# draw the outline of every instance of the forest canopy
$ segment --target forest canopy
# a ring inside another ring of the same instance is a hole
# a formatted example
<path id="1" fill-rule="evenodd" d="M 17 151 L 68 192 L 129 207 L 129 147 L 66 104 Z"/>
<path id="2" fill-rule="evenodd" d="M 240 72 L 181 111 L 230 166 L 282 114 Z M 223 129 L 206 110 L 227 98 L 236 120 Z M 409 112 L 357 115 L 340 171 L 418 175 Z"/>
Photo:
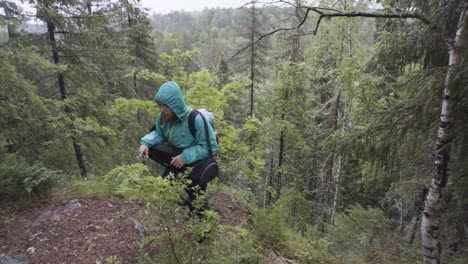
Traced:
<path id="1" fill-rule="evenodd" d="M 301 263 L 368 263 L 376 259 L 393 263 L 463 263 L 468 260 L 468 134 L 467 43 L 468 3 L 462 0 L 430 1 L 389 0 L 287 1 L 252 1 L 240 8 L 219 8 L 200 11 L 149 15 L 137 0 L 72 0 L 53 1 L 34 0 L 32 14 L 11 1 L 0 1 L 0 199 L 10 202 L 38 199 L 52 188 L 74 181 L 100 181 L 117 168 L 136 168 L 139 141 L 154 124 L 158 109 L 152 99 L 160 86 L 167 80 L 177 81 L 185 96 L 186 103 L 195 108 L 205 108 L 214 113 L 220 146 L 218 161 L 221 171 L 214 184 L 238 193 L 255 211 L 253 225 L 257 239 L 266 245 L 282 250 Z M 292 235 L 307 241 L 308 245 L 300 254 L 285 245 Z M 161 167 L 148 163 L 144 166 L 155 178 Z M 330 255 L 311 256 L 305 253 L 323 251 Z M 272 221 L 282 227 L 273 231 Z"/>

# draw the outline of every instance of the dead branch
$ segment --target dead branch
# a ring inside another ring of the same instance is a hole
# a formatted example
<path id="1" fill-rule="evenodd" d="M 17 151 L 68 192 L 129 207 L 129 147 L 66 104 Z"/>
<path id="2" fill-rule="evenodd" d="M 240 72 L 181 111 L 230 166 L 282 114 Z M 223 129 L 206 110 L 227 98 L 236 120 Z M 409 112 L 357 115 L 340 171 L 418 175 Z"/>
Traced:
<path id="1" fill-rule="evenodd" d="M 232 61 L 235 57 L 250 47 L 255 45 L 261 41 L 262 39 L 281 31 L 287 31 L 297 29 L 301 27 L 306 21 L 310 10 L 307 10 L 303 19 L 297 26 L 289 28 L 282 28 L 276 29 L 268 33 L 261 36 L 255 41 L 246 46 L 237 52 L 227 61 L 228 63 Z"/>
<path id="2" fill-rule="evenodd" d="M 236 52 L 227 62 L 231 62 L 233 59 L 246 50 L 250 47 L 255 45 L 265 38 L 279 32 L 284 31 L 288 31 L 297 29 L 303 26 L 307 20 L 310 12 L 313 12 L 319 14 L 315 29 L 313 32 L 314 36 L 318 31 L 318 29 L 323 18 L 344 17 L 360 17 L 377 18 L 400 19 L 411 19 L 411 18 L 419 20 L 428 25 L 436 32 L 441 35 L 447 44 L 452 43 L 453 39 L 443 34 L 443 31 L 439 28 L 428 18 L 418 13 L 380 13 L 358 12 L 349 12 L 341 11 L 336 9 L 317 7 L 301 6 L 297 6 L 287 1 L 277 1 L 273 2 L 270 2 L 270 4 L 275 3 L 281 3 L 291 5 L 292 7 L 299 8 L 305 10 L 305 14 L 301 22 L 297 25 L 292 27 L 275 29 L 261 36 L 255 41 L 247 45 L 241 49 Z"/>

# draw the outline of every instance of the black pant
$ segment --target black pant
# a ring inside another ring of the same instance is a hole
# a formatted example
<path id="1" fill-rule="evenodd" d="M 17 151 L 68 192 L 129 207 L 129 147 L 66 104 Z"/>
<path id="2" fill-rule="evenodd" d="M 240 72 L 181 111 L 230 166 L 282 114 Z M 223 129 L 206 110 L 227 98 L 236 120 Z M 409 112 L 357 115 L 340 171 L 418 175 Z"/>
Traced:
<path id="1" fill-rule="evenodd" d="M 153 145 L 149 150 L 149 158 L 166 167 L 161 177 L 165 177 L 171 172 L 175 175 L 179 173 L 183 173 L 189 167 L 193 167 L 192 173 L 198 173 L 197 166 L 201 162 L 196 162 L 192 164 L 185 165 L 181 168 L 177 168 L 170 165 L 172 158 L 182 153 L 182 149 L 180 149 L 168 144 Z M 190 210 L 193 211 L 194 209 L 193 202 L 200 193 L 205 193 L 207 188 L 207 184 L 199 184 L 193 180 L 186 190 L 189 198 L 188 203 Z M 201 210 L 208 209 L 208 202 L 205 198 L 205 202 Z M 199 190 L 193 190 L 197 185 Z M 192 179 L 195 177 L 191 177 Z"/>

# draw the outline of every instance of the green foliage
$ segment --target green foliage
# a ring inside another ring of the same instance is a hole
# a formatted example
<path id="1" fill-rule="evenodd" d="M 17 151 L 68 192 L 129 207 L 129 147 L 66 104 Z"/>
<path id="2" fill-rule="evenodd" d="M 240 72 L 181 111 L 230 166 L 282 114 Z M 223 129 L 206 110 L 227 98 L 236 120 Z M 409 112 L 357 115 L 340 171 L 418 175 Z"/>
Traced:
<path id="1" fill-rule="evenodd" d="M 253 211 L 253 216 L 252 231 L 256 236 L 261 243 L 266 245 L 270 248 L 272 248 L 279 245 L 280 242 L 285 240 L 286 236 L 285 216 L 281 210 L 277 210 L 265 209 L 260 208 Z"/>
<path id="2" fill-rule="evenodd" d="M 245 228 L 228 226 L 221 226 L 219 234 L 216 239 L 210 246 L 210 254 L 206 261 L 213 264 L 222 262 L 223 263 L 262 263 L 263 255 L 264 253 L 252 232 Z"/>
<path id="3" fill-rule="evenodd" d="M 160 66 L 162 70 L 162 75 L 166 77 L 168 80 L 172 80 L 177 82 L 181 86 L 183 90 L 187 83 L 187 74 L 184 68 L 187 63 L 188 59 L 200 53 L 198 49 L 184 51 L 177 49 L 173 49 L 171 54 L 162 53 L 160 56 L 160 60 L 161 64 Z"/>
<path id="4" fill-rule="evenodd" d="M 189 250 L 193 252 L 197 251 L 201 258 L 207 253 L 199 252 L 197 241 L 209 240 L 218 236 L 218 229 L 219 215 L 213 211 L 204 211 L 196 213 L 203 206 L 206 196 L 203 194 L 198 195 L 193 204 L 195 208 L 194 213 L 190 214 L 186 226 L 185 230 L 180 231 L 177 227 L 182 216 L 181 205 L 187 199 L 185 191 L 189 188 L 190 180 L 186 178 L 188 174 L 180 176 L 176 178 L 172 175 L 165 178 L 151 176 L 147 175 L 148 169 L 145 165 L 139 163 L 126 166 L 119 166 L 112 170 L 105 176 L 105 180 L 117 185 L 116 193 L 130 199 L 144 199 L 146 203 L 146 211 L 151 222 L 157 227 L 161 228 L 162 232 L 161 236 L 157 237 L 151 236 L 145 238 L 142 245 L 157 245 L 160 251 L 157 257 L 159 261 L 165 260 L 168 263 L 176 260 L 190 258 L 191 256 L 183 253 Z M 151 257 L 147 255 L 142 255 L 142 261 L 151 261 Z M 187 232 L 191 235 L 191 239 L 186 240 Z M 198 185 L 193 189 L 197 191 Z"/>
<path id="5" fill-rule="evenodd" d="M 107 264 L 121 264 L 121 262 L 117 260 L 118 259 L 114 256 L 110 256 L 105 259 Z"/>
<path id="6" fill-rule="evenodd" d="M 93 1 L 36 1 L 37 16 L 43 23 L 54 22 L 56 32 L 69 32 L 56 37 L 60 50 L 60 65 L 51 63 L 51 47 L 46 34 L 32 34 L 23 28 L 23 11 L 14 7 L 7 20 L 0 15 L 0 23 L 13 31 L 0 33 L 0 137 L 9 152 L 0 154 L 0 196 L 15 199 L 45 192 L 57 179 L 56 169 L 75 176 L 78 172 L 73 142 L 81 146 L 89 175 L 88 180 L 67 182 L 63 188 L 74 195 L 101 199 L 116 196 L 148 200 L 147 211 L 155 225 L 165 230 L 160 238 L 147 238 L 160 245 L 162 260 L 174 263 L 174 253 L 168 245 L 175 245 L 175 253 L 184 262 L 259 263 L 272 247 L 287 257 L 302 263 L 325 263 L 331 261 L 327 252 L 332 249 L 346 261 L 412 263 L 418 258 L 418 251 L 401 245 L 392 225 L 398 217 L 403 227 L 409 227 L 418 213 L 417 204 L 431 174 L 431 160 L 447 63 L 447 48 L 441 36 L 424 23 L 412 19 L 334 18 L 323 20 L 316 36 L 289 31 L 301 37 L 297 52 L 304 55 L 304 61 L 291 63 L 288 58 L 292 38 L 277 34 L 267 37 L 272 46 L 270 53 L 256 53 L 255 71 L 263 82 L 255 82 L 255 116 L 247 118 L 249 95 L 245 51 L 227 63 L 227 58 L 249 42 L 245 32 L 251 16 L 245 9 L 208 9 L 194 13 L 180 12 L 155 16 L 151 22 L 136 1 L 99 2 Z M 251 202 L 268 200 L 265 194 L 272 194 L 277 199 L 272 208 L 254 213 L 252 229 L 217 226 L 218 218 L 214 212 L 204 213 L 203 221 L 189 220 L 186 234 L 176 228 L 181 213 L 179 203 L 183 198 L 187 184 L 184 180 L 154 178 L 146 166 L 135 164 L 138 141 L 154 123 L 158 110 L 152 99 L 158 87 L 166 80 L 175 80 L 181 85 L 189 105 L 214 111 L 220 143 L 219 162 L 221 166 L 219 181 L 234 188 Z M 466 57 L 456 71 L 455 93 L 450 97 L 455 101 L 454 139 L 451 144 L 450 174 L 441 222 L 442 241 L 451 241 L 457 236 L 448 231 L 466 220 L 467 188 L 468 118 L 467 118 Z M 417 12 L 431 19 L 431 24 L 455 29 L 463 1 L 381 0 L 382 12 Z M 293 8 L 257 7 L 263 15 L 256 17 L 258 27 L 288 28 Z M 318 1 L 319 7 L 358 12 L 376 7 L 367 1 Z M 322 219 L 321 211 L 328 212 L 337 212 L 337 226 L 323 234 L 310 227 Z M 67 98 L 62 101 L 57 79 L 58 73 L 64 77 Z M 313 28 L 316 15 L 310 15 L 302 28 Z M 456 263 L 465 260 L 460 250 L 459 257 L 447 260 Z M 91 175 L 101 175 L 108 171 L 105 181 Z M 198 245 L 193 241 L 204 238 L 208 241 Z M 155 27 L 153 34 L 149 31 L 149 22 Z M 85 5 L 90 3 L 93 7 L 90 13 Z M 305 232 L 305 238 L 293 232 Z M 358 203 L 369 209 L 352 205 Z"/>
<path id="7" fill-rule="evenodd" d="M 18 200 L 31 198 L 31 195 L 37 196 L 45 193 L 59 181 L 60 177 L 58 171 L 53 171 L 45 167 L 40 163 L 30 165 L 20 156 L 13 154 L 7 154 L 2 152 L 0 155 L 0 160 L 3 160 L 0 164 L 0 198 L 3 200 Z"/>
<path id="8" fill-rule="evenodd" d="M 115 182 L 105 180 L 101 177 L 94 176 L 90 176 L 85 180 L 77 180 L 68 182 L 58 188 L 57 187 L 57 191 L 65 193 L 67 195 L 74 197 L 79 197 L 91 199 L 97 199 L 102 200 L 116 197 L 118 195 L 116 192 L 117 183 Z"/>
<path id="9" fill-rule="evenodd" d="M 247 176 L 250 182 L 254 183 L 258 182 L 261 178 L 261 173 L 265 165 L 265 151 L 263 147 L 258 140 L 256 145 L 252 143 L 259 139 L 261 128 L 263 124 L 259 119 L 254 116 L 246 118 L 246 121 L 240 133 L 241 133 L 243 139 L 234 151 L 236 156 L 244 158 L 244 162 L 238 162 L 237 167 L 239 169 Z"/>
<path id="10" fill-rule="evenodd" d="M 287 227 L 297 231 L 306 231 L 308 224 L 312 222 L 310 214 L 311 202 L 307 200 L 305 196 L 303 191 L 300 191 L 300 189 L 305 187 L 295 181 L 287 188 L 283 188 L 281 196 L 274 205 L 275 210 L 278 210 L 284 213 L 285 217 L 285 223 Z"/>
<path id="11" fill-rule="evenodd" d="M 219 215 L 215 212 L 211 210 L 205 210 L 201 213 L 203 221 L 197 221 L 193 229 L 193 238 L 198 241 L 202 240 L 216 237 L 218 233 L 218 223 L 220 219 Z M 201 196 L 197 198 L 204 202 L 204 199 L 199 199 L 205 196 Z"/>
<path id="12" fill-rule="evenodd" d="M 451 257 L 453 258 L 449 258 L 447 262 L 449 264 L 462 264 L 467 262 L 468 260 L 468 258 L 466 257 Z"/>
<path id="13" fill-rule="evenodd" d="M 308 240 L 299 234 L 298 234 L 290 230 L 286 232 L 286 236 L 284 240 L 282 240 L 279 246 L 283 254 L 288 257 L 296 260 L 300 263 L 336 263 L 338 262 L 329 251 L 322 247 L 314 241 Z"/>
<path id="14" fill-rule="evenodd" d="M 408 259 L 410 253 L 414 249 L 407 245 L 400 244 L 400 240 L 393 231 L 394 228 L 391 219 L 387 218 L 381 210 L 373 208 L 366 209 L 359 205 L 357 205 L 336 216 L 336 227 L 334 227 L 331 235 L 332 245 L 332 251 L 338 256 L 350 260 L 361 261 L 373 259 L 377 259 L 386 260 L 390 263 L 401 263 L 402 259 L 407 263 L 414 263 L 417 259 L 412 258 Z M 396 255 L 397 251 L 401 253 L 401 255 Z"/>
<path id="15" fill-rule="evenodd" d="M 336 261 L 327 248 L 322 246 L 314 240 L 310 240 L 287 227 L 287 221 L 292 219 L 288 217 L 288 212 L 282 205 L 274 207 L 273 209 L 255 209 L 253 215 L 251 228 L 252 232 L 263 246 L 268 249 L 278 249 L 284 256 L 298 261 L 301 263 L 335 263 Z"/>

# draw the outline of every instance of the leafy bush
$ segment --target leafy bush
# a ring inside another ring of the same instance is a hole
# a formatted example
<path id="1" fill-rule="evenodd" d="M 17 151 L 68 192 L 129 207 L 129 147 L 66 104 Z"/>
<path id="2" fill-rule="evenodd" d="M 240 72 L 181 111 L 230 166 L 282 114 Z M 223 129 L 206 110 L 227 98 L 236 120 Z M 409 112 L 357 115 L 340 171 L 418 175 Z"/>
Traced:
<path id="1" fill-rule="evenodd" d="M 329 252 L 327 248 L 323 247 L 314 241 L 308 239 L 287 227 L 287 215 L 289 211 L 284 210 L 284 206 L 277 206 L 271 209 L 255 209 L 252 224 L 252 233 L 256 235 L 258 241 L 266 248 L 270 250 L 279 251 L 287 258 L 296 260 L 300 263 L 335 263 L 336 261 L 334 257 Z"/>
<path id="2" fill-rule="evenodd" d="M 176 177 L 171 174 L 163 179 L 161 176 L 153 176 L 147 175 L 148 169 L 145 165 L 140 163 L 131 165 L 116 167 L 105 176 L 105 180 L 117 185 L 116 192 L 130 199 L 143 199 L 146 203 L 145 214 L 149 221 L 163 233 L 157 236 L 150 235 L 144 238 L 142 242 L 143 248 L 147 246 L 155 246 L 158 250 L 157 258 L 159 263 L 187 262 L 188 260 L 196 257 L 203 260 L 208 253 L 200 250 L 199 243 L 210 240 L 218 235 L 218 229 L 219 215 L 213 211 L 202 211 L 201 213 L 191 213 L 185 220 L 183 229 L 181 230 L 180 220 L 185 217 L 181 208 L 184 203 L 188 186 L 190 186 L 190 180 L 184 175 L 179 175 Z M 205 194 L 199 194 L 193 204 L 195 208 L 195 212 L 199 210 L 204 203 L 205 198 Z M 154 261 L 150 255 L 143 253 L 140 258 L 140 263 L 153 263 Z"/>
<path id="3" fill-rule="evenodd" d="M 336 226 L 332 232 L 331 238 L 334 242 L 332 247 L 337 255 L 347 260 L 367 263 L 371 259 L 376 260 L 380 260 L 387 263 L 400 263 L 404 249 L 401 245 L 399 237 L 393 232 L 393 224 L 391 220 L 385 217 L 384 213 L 380 209 L 372 208 L 366 209 L 359 205 L 351 208 L 344 213 L 337 215 L 336 220 Z"/>
<path id="4" fill-rule="evenodd" d="M 275 210 L 281 210 L 285 216 L 285 222 L 288 228 L 298 231 L 306 231 L 308 223 L 312 222 L 310 210 L 311 210 L 312 206 L 311 202 L 306 199 L 304 193 L 304 192 L 297 191 L 299 187 L 292 188 L 284 188 L 282 191 L 281 196 L 275 204 Z M 300 183 L 295 183 L 293 184 L 297 185 Z"/>
<path id="5" fill-rule="evenodd" d="M 252 226 L 252 230 L 259 240 L 268 247 L 273 247 L 277 246 L 280 242 L 285 240 L 286 232 L 285 224 L 284 215 L 280 210 L 266 209 L 257 209 L 253 211 L 254 214 Z"/>
<path id="6" fill-rule="evenodd" d="M 2 161 L 0 164 L 0 200 L 16 200 L 28 197 L 40 195 L 48 190 L 57 183 L 59 177 L 57 172 L 48 169 L 40 163 L 37 163 L 31 166 L 20 156 L 13 154 L 0 153 L 0 157 Z"/>
<path id="7" fill-rule="evenodd" d="M 247 263 L 249 264 L 260 263 L 263 258 L 262 250 L 253 233 L 248 229 L 240 227 L 226 226 L 222 226 L 216 241 L 213 241 L 210 247 L 209 257 L 207 258 L 209 261 L 204 263 Z"/>
<path id="8" fill-rule="evenodd" d="M 302 236 L 296 233 L 291 230 L 289 230 L 286 234 L 285 240 L 280 242 L 280 248 L 284 255 L 290 258 L 293 258 L 301 263 L 336 263 L 337 261 L 330 253 L 328 250 L 322 247 L 314 241 L 309 240 Z"/>

